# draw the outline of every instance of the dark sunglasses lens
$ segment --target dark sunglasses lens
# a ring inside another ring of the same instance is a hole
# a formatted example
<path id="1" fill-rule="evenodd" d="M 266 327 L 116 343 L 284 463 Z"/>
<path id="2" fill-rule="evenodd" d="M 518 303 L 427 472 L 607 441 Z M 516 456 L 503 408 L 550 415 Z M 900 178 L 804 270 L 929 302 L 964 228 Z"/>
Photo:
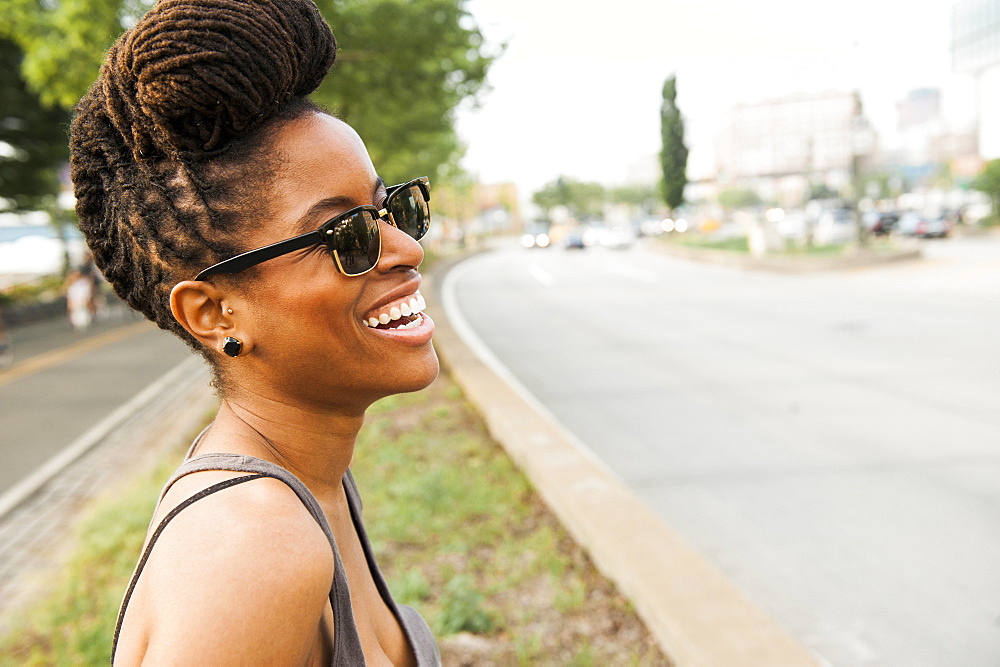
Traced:
<path id="1" fill-rule="evenodd" d="M 429 206 L 419 185 L 414 184 L 393 193 L 386 202 L 386 208 L 391 213 L 397 228 L 418 241 L 427 233 L 430 222 Z"/>
<path id="2" fill-rule="evenodd" d="M 359 275 L 373 268 L 378 261 L 380 250 L 380 240 L 377 221 L 373 212 L 366 209 L 339 221 L 334 225 L 323 232 L 329 249 L 334 256 L 335 261 L 339 261 L 339 268 L 347 275 Z"/>

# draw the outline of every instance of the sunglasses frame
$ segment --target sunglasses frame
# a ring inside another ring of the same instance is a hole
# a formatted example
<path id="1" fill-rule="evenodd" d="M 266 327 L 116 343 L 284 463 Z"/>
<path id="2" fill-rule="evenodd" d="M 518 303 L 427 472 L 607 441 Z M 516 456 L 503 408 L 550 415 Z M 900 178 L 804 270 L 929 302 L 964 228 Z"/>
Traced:
<path id="1" fill-rule="evenodd" d="M 332 247 L 327 243 L 325 235 L 333 234 L 334 229 L 341 221 L 368 210 L 373 216 L 377 231 L 378 220 L 383 220 L 394 227 L 398 227 L 387 207 L 391 196 L 415 186 L 419 187 L 426 203 L 430 202 L 429 178 L 425 176 L 417 178 L 402 184 L 386 187 L 387 197 L 381 208 L 370 205 L 358 206 L 327 220 L 316 230 L 259 248 L 244 252 L 215 264 L 201 271 L 194 279 L 200 281 L 214 275 L 227 274 L 236 274 L 261 263 L 312 245 L 325 244 L 330 251 L 337 269 L 343 275 L 351 277 L 362 275 L 375 268 L 378 258 L 370 269 L 357 273 L 349 273 L 344 270 L 337 249 Z M 379 232 L 379 244 L 378 259 L 381 255 L 381 232 Z"/>

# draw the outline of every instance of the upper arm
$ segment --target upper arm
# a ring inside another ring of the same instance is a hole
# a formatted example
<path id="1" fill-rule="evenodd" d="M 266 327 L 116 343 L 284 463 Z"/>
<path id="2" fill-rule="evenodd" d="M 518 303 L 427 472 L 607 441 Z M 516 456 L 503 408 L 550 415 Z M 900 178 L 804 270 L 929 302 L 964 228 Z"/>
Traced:
<path id="1" fill-rule="evenodd" d="M 302 664 L 315 647 L 333 576 L 333 557 L 326 536 L 289 488 L 279 481 L 265 478 L 238 485 L 202 499 L 178 514 L 159 539 L 146 566 L 143 603 L 147 639 L 143 660 L 154 664 Z"/>

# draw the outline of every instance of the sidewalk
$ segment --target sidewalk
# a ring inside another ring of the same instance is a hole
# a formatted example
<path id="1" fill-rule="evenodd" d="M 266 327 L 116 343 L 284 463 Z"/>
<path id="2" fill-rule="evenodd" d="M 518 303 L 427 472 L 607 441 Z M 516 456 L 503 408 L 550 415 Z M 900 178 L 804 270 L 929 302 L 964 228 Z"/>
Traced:
<path id="1" fill-rule="evenodd" d="M 0 634 L 8 629 L 13 617 L 45 587 L 45 580 L 72 542 L 72 528 L 78 510 L 136 472 L 147 468 L 193 433 L 205 419 L 216 400 L 208 386 L 208 373 L 203 361 L 193 356 L 151 385 L 141 398 L 127 405 L 122 413 L 110 416 L 67 447 L 66 451 L 75 451 L 79 456 L 60 467 L 53 467 L 37 481 L 27 498 L 0 512 Z"/>

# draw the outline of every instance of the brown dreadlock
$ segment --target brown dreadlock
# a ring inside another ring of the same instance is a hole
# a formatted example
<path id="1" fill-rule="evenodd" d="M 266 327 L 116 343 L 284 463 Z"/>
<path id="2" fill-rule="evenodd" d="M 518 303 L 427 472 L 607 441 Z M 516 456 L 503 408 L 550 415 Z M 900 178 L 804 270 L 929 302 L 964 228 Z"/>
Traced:
<path id="1" fill-rule="evenodd" d="M 236 241 L 241 215 L 267 178 L 268 165 L 259 163 L 272 127 L 315 108 L 304 98 L 318 86 L 335 60 L 336 40 L 311 0 L 161 0 L 111 47 L 98 79 L 78 105 L 71 130 L 72 170 L 79 222 L 96 263 L 119 296 L 159 326 L 177 334 L 196 349 L 206 352 L 173 318 L 168 304 L 171 287 L 200 269 L 243 250 Z"/>

